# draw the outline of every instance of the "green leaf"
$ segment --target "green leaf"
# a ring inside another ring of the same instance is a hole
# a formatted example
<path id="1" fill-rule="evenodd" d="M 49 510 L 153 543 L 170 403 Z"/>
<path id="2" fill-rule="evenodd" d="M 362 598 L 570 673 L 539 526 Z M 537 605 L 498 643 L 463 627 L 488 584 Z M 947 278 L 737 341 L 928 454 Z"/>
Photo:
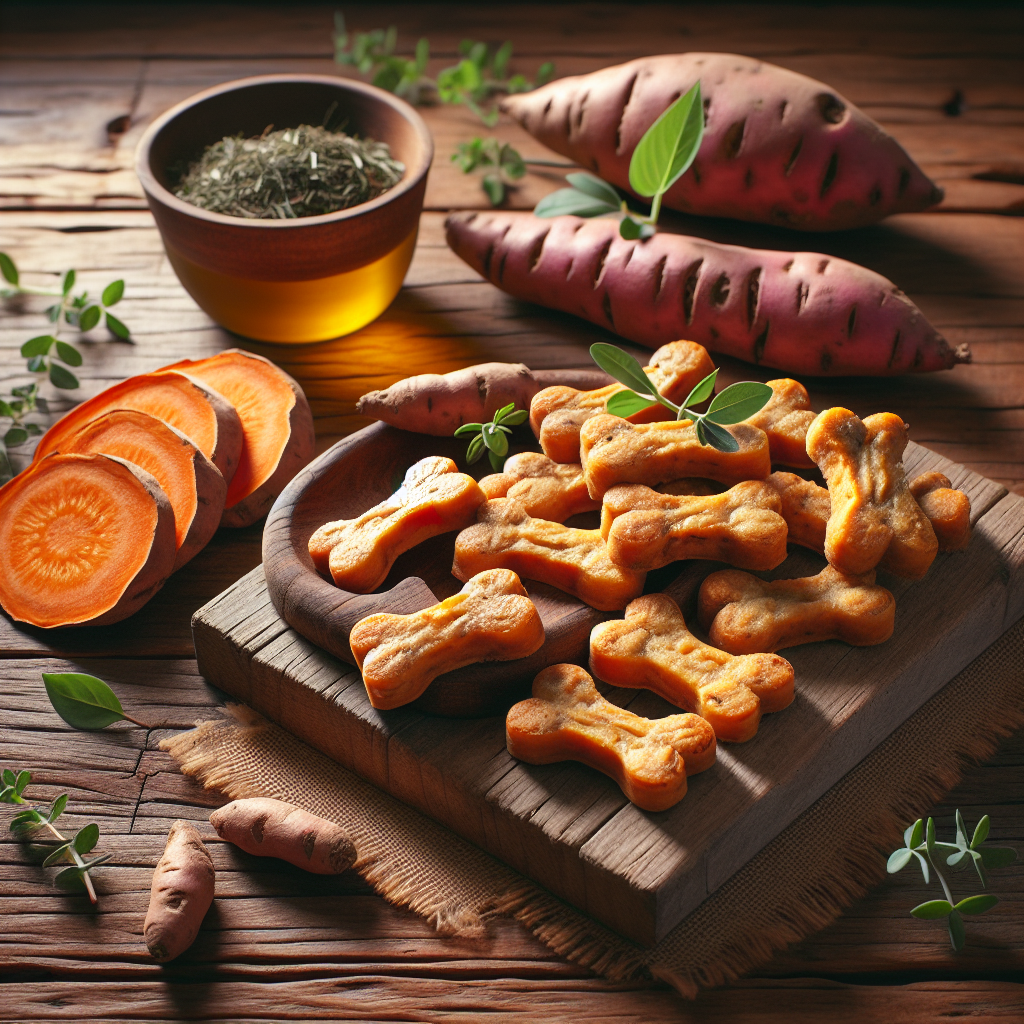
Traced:
<path id="1" fill-rule="evenodd" d="M 27 359 L 36 356 L 45 356 L 57 339 L 50 335 L 41 335 L 28 340 L 21 347 L 20 352 L 22 356 Z"/>
<path id="2" fill-rule="evenodd" d="M 658 400 L 657 392 L 641 365 L 632 355 L 609 343 L 594 343 L 590 349 L 590 355 L 598 366 L 620 383 L 631 389 L 639 395 Z"/>
<path id="3" fill-rule="evenodd" d="M 925 837 L 925 841 L 926 849 L 933 860 L 937 859 L 935 827 L 933 818 L 929 817 L 926 822 Z"/>
<path id="4" fill-rule="evenodd" d="M 968 848 L 968 839 L 967 830 L 961 813 L 958 808 L 955 812 L 956 836 L 956 843 L 959 848 L 964 849 Z"/>
<path id="5" fill-rule="evenodd" d="M 66 842 L 52 850 L 43 861 L 42 867 L 48 867 L 65 859 L 71 847 L 71 842 Z"/>
<path id="6" fill-rule="evenodd" d="M 5 785 L 13 787 L 16 781 L 17 777 L 16 773 L 11 768 L 4 768 L 0 777 Z"/>
<path id="7" fill-rule="evenodd" d="M 502 407 L 496 411 L 492 418 L 492 422 L 499 423 L 515 409 L 515 401 Z"/>
<path id="8" fill-rule="evenodd" d="M 51 382 L 55 387 L 63 389 L 75 389 L 79 387 L 79 381 L 72 373 L 59 364 L 55 363 L 51 363 L 49 370 L 49 378 Z"/>
<path id="9" fill-rule="evenodd" d="M 627 390 L 614 393 L 606 402 L 606 411 L 610 414 L 626 418 L 634 414 L 659 403 L 654 400 L 644 397 L 631 390 Z"/>
<path id="10" fill-rule="evenodd" d="M 35 423 L 24 423 L 24 428 L 30 436 L 38 436 L 43 432 L 41 427 Z"/>
<path id="11" fill-rule="evenodd" d="M 914 849 L 914 855 L 917 859 L 921 868 L 925 884 L 930 883 L 930 868 L 929 863 L 925 857 Z"/>
<path id="12" fill-rule="evenodd" d="M 955 905 L 955 909 L 961 913 L 965 914 L 976 915 L 985 913 L 991 909 L 999 902 L 998 897 L 990 894 L 981 894 L 964 898 Z"/>
<path id="13" fill-rule="evenodd" d="M 99 323 L 102 312 L 101 308 L 97 305 L 93 304 L 84 309 L 79 317 L 78 325 L 80 330 L 84 332 L 91 330 Z"/>
<path id="14" fill-rule="evenodd" d="M 952 905 L 945 899 L 928 901 L 918 905 L 910 911 L 911 915 L 917 918 L 927 920 L 944 918 L 950 914 L 953 910 Z"/>
<path id="15" fill-rule="evenodd" d="M 515 426 L 520 425 L 526 421 L 529 415 L 529 411 L 525 409 L 514 412 L 502 418 L 502 425 Z"/>
<path id="16" fill-rule="evenodd" d="M 958 850 L 949 856 L 946 861 L 947 865 L 955 869 L 967 866 L 966 860 L 971 851 L 967 850 Z"/>
<path id="17" fill-rule="evenodd" d="M 83 359 L 81 353 L 72 345 L 61 341 L 56 341 L 57 357 L 69 365 L 74 366 L 81 366 Z"/>
<path id="18" fill-rule="evenodd" d="M 536 75 L 535 83 L 538 88 L 550 81 L 554 74 L 555 66 L 553 62 L 548 61 L 543 63 L 539 68 Z"/>
<path id="19" fill-rule="evenodd" d="M 901 848 L 892 853 L 888 859 L 887 864 L 887 873 L 894 874 L 900 871 L 911 861 L 913 854 L 911 850 L 906 848 Z"/>
<path id="20" fill-rule="evenodd" d="M 491 423 L 485 423 L 481 432 L 481 436 L 488 449 L 499 457 L 503 457 L 507 455 L 508 451 L 508 439 L 506 434 L 499 430 L 495 424 Z"/>
<path id="21" fill-rule="evenodd" d="M 629 216 L 625 216 L 620 220 L 619 227 L 619 233 L 621 237 L 627 240 L 642 240 L 651 237 L 655 234 L 655 230 L 654 226 L 648 223 L 637 220 Z"/>
<path id="22" fill-rule="evenodd" d="M 102 304 L 107 307 L 113 306 L 119 302 L 123 296 L 125 286 L 124 281 L 120 279 L 110 283 L 103 291 L 101 298 Z"/>
<path id="23" fill-rule="evenodd" d="M 739 449 L 738 443 L 731 433 L 704 417 L 700 417 L 696 422 L 697 435 L 702 445 L 709 445 L 724 453 L 736 453 Z"/>
<path id="24" fill-rule="evenodd" d="M 506 189 L 505 185 L 497 174 L 493 173 L 489 173 L 483 176 L 481 184 L 492 206 L 498 206 L 504 201 L 506 193 Z"/>
<path id="25" fill-rule="evenodd" d="M 111 313 L 107 312 L 105 315 L 105 322 L 108 329 L 117 337 L 123 340 L 128 340 L 130 337 L 130 331 L 126 325 Z"/>
<path id="26" fill-rule="evenodd" d="M 650 197 L 665 193 L 691 165 L 699 149 L 704 129 L 703 107 L 699 80 L 695 85 L 669 107 L 644 134 L 633 153 L 629 168 L 629 182 L 634 191 L 643 196 Z"/>
<path id="27" fill-rule="evenodd" d="M 500 80 L 506 78 L 508 64 L 513 52 L 513 47 L 511 41 L 505 41 L 495 54 L 493 60 L 493 72 L 495 77 Z"/>
<path id="28" fill-rule="evenodd" d="M 973 865 L 982 887 L 987 887 L 988 881 L 982 858 L 980 852 L 973 851 L 969 851 Z"/>
<path id="29" fill-rule="evenodd" d="M 13 426 L 7 430 L 4 436 L 4 443 L 9 447 L 13 447 L 23 443 L 28 440 L 28 434 L 27 430 L 19 426 Z"/>
<path id="30" fill-rule="evenodd" d="M 712 395 L 719 370 L 717 368 L 694 386 L 684 402 L 682 407 L 687 408 L 700 403 L 704 401 Z"/>
<path id="31" fill-rule="evenodd" d="M 564 188 L 543 197 L 534 210 L 536 217 L 549 218 L 566 215 L 589 218 L 618 212 L 619 207 L 596 199 L 574 188 Z"/>
<path id="32" fill-rule="evenodd" d="M 76 278 L 76 274 L 73 269 L 67 271 L 64 277 L 62 287 L 62 294 L 66 296 L 74 286 Z"/>
<path id="33" fill-rule="evenodd" d="M 986 848 L 978 851 L 985 868 L 991 870 L 1008 866 L 1017 860 L 1017 853 L 1013 848 L 994 847 Z"/>
<path id="34" fill-rule="evenodd" d="M 13 832 L 21 834 L 32 831 L 37 827 L 45 822 L 45 818 L 34 808 L 30 808 L 21 812 L 12 819 L 10 827 Z"/>
<path id="35" fill-rule="evenodd" d="M 966 937 L 963 921 L 961 916 L 955 909 L 949 914 L 947 924 L 951 942 L 954 951 L 958 952 L 962 950 L 964 946 Z"/>
<path id="36" fill-rule="evenodd" d="M 714 397 L 706 413 L 707 419 L 721 425 L 737 423 L 760 411 L 773 395 L 772 389 L 766 384 L 748 381 L 736 383 L 726 388 Z"/>
<path id="37" fill-rule="evenodd" d="M 488 450 L 488 456 L 490 464 L 495 472 L 501 472 L 504 464 L 504 458 L 497 455 L 493 450 Z"/>
<path id="38" fill-rule="evenodd" d="M 47 307 L 45 313 L 48 319 L 51 323 L 55 323 L 59 318 L 62 306 L 58 303 Z"/>
<path id="39" fill-rule="evenodd" d="M 458 437 L 468 436 L 474 434 L 478 434 L 484 424 L 481 423 L 464 423 L 456 429 L 453 436 Z"/>
<path id="40" fill-rule="evenodd" d="M 16 286 L 19 284 L 19 274 L 16 265 L 11 257 L 7 253 L 0 252 L 0 273 L 5 281 Z"/>
<path id="41" fill-rule="evenodd" d="M 77 832 L 71 842 L 72 848 L 81 855 L 89 853 L 95 846 L 99 837 L 99 826 L 95 823 L 89 823 Z"/>
<path id="42" fill-rule="evenodd" d="M 504 175 L 511 180 L 518 180 L 526 174 L 526 166 L 519 152 L 508 144 L 503 144 L 499 152 L 498 162 Z"/>
<path id="43" fill-rule="evenodd" d="M 566 175 L 566 180 L 569 185 L 579 191 L 593 198 L 603 202 L 616 209 L 620 207 L 621 200 L 619 195 L 613 187 L 598 177 L 587 172 L 576 172 Z"/>
<path id="44" fill-rule="evenodd" d="M 483 455 L 486 448 L 482 436 L 478 433 L 470 442 L 467 451 L 467 463 L 471 465 L 477 462 Z"/>
<path id="45" fill-rule="evenodd" d="M 51 823 L 58 819 L 66 807 L 68 800 L 68 794 L 62 794 L 53 801 L 46 820 Z"/>
<path id="46" fill-rule="evenodd" d="M 415 53 L 415 69 L 419 75 L 424 74 L 429 60 L 429 51 L 430 53 L 429 41 L 425 38 L 420 38 L 417 43 Z"/>
<path id="47" fill-rule="evenodd" d="M 44 356 L 34 356 L 27 362 L 27 367 L 30 372 L 39 372 L 46 369 L 46 361 Z"/>
<path id="48" fill-rule="evenodd" d="M 14 787 L 11 785 L 4 785 L 0 790 L 0 802 L 10 803 L 14 803 L 18 802 L 14 798 Z"/>
<path id="49" fill-rule="evenodd" d="M 31 779 L 31 773 L 27 770 L 22 770 L 17 776 L 14 785 L 15 792 L 20 798 Z"/>
<path id="50" fill-rule="evenodd" d="M 4 416 L 13 418 L 14 414 L 14 409 L 4 400 L 0 399 L 0 416 Z"/>
<path id="51" fill-rule="evenodd" d="M 986 813 L 978 823 L 975 829 L 973 837 L 970 844 L 971 849 L 977 849 L 986 839 L 990 830 L 990 817 Z"/>
<path id="52" fill-rule="evenodd" d="M 907 828 L 904 834 L 905 841 L 908 848 L 912 848 L 918 846 L 922 842 L 924 831 L 924 826 L 923 819 L 918 819 L 915 823 Z"/>
<path id="53" fill-rule="evenodd" d="M 97 677 L 81 673 L 63 673 L 59 674 L 43 673 L 43 679 L 49 699 L 58 715 L 68 724 L 75 728 L 89 730 L 101 729 L 125 717 L 120 701 L 107 684 Z"/>

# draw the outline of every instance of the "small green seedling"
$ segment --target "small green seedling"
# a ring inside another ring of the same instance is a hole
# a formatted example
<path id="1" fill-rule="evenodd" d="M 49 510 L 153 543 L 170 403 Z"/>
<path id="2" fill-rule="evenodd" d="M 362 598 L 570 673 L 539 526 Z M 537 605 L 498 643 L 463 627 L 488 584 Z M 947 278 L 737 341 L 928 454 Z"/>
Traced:
<path id="1" fill-rule="evenodd" d="M 467 450 L 467 463 L 471 465 L 478 461 L 486 451 L 491 465 L 495 472 L 501 472 L 509 448 L 508 437 L 511 433 L 511 428 L 524 423 L 529 414 L 527 410 L 515 410 L 515 403 L 510 403 L 497 411 L 489 423 L 467 423 L 460 426 L 453 435 L 457 437 L 472 437 Z"/>

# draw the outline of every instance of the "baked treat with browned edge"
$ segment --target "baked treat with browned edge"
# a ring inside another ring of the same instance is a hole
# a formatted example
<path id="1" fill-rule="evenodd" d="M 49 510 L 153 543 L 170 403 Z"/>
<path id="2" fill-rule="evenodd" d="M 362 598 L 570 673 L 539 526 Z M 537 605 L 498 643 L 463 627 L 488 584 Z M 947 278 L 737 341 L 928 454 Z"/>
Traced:
<path id="1" fill-rule="evenodd" d="M 760 411 L 742 421 L 763 430 L 767 434 L 772 464 L 809 468 L 815 465 L 806 452 L 806 433 L 816 415 L 811 408 L 808 392 L 802 384 L 790 378 L 783 378 L 766 382 L 773 392 L 772 397 Z"/>
<path id="2" fill-rule="evenodd" d="M 480 480 L 480 486 L 488 499 L 507 497 L 520 503 L 530 516 L 562 523 L 573 515 L 599 509 L 601 502 L 590 498 L 583 475 L 582 466 L 577 462 L 559 463 L 540 453 L 524 452 L 507 459 L 502 472 L 486 476 Z"/>
<path id="3" fill-rule="evenodd" d="M 382 583 L 398 556 L 428 538 L 463 528 L 474 521 L 477 509 L 486 499 L 473 477 L 460 472 L 451 458 L 427 457 L 414 464 L 406 473 L 403 484 L 393 494 L 354 519 L 330 522 L 321 527 L 309 538 L 308 549 L 316 570 L 325 576 L 328 572 L 338 587 L 356 593 L 369 593 Z"/>
<path id="4" fill-rule="evenodd" d="M 716 736 L 707 722 L 694 714 L 681 714 L 655 720 L 645 719 L 610 703 L 599 694 L 590 675 L 578 665 L 560 664 L 544 669 L 534 680 L 532 698 L 513 705 L 506 718 L 506 745 L 512 756 L 532 764 L 547 764 L 567 760 L 577 760 L 613 778 L 630 802 L 647 811 L 663 811 L 679 802 L 687 792 L 687 776 L 710 768 L 716 757 Z"/>
<path id="5" fill-rule="evenodd" d="M 847 575 L 830 565 L 813 577 L 764 581 L 740 570 L 726 570 L 713 573 L 704 580 L 699 592 L 698 615 L 713 644 L 736 655 L 770 652 L 802 644 L 825 640 L 840 640 L 855 646 L 868 646 L 885 642 L 893 633 L 896 603 L 890 591 L 876 584 L 874 570 L 860 576 Z"/>
<path id="6" fill-rule="evenodd" d="M 596 677 L 619 687 L 650 689 L 674 705 L 698 714 L 708 722 L 719 740 L 744 742 L 755 736 L 762 714 L 784 709 L 794 698 L 794 671 L 789 662 L 775 654 L 755 654 L 738 657 L 699 641 L 688 629 L 680 608 L 672 598 L 664 594 L 648 594 L 629 603 L 624 619 L 599 623 L 592 631 L 590 645 L 590 667 Z"/>
<path id="7" fill-rule="evenodd" d="M 936 535 L 940 551 L 959 550 L 968 545 L 971 536 L 970 501 L 966 494 L 959 490 L 953 489 L 949 478 L 936 470 L 919 475 L 910 482 L 910 491 L 931 523 Z"/>
<path id="8" fill-rule="evenodd" d="M 538 612 L 516 574 L 506 569 L 491 569 L 472 577 L 460 592 L 428 608 L 409 614 L 375 613 L 357 622 L 350 632 L 349 641 L 372 705 L 379 709 L 392 709 L 408 703 L 420 696 L 437 676 L 467 665 L 489 661 L 506 661 L 530 656 L 544 644 L 545 632 Z"/>

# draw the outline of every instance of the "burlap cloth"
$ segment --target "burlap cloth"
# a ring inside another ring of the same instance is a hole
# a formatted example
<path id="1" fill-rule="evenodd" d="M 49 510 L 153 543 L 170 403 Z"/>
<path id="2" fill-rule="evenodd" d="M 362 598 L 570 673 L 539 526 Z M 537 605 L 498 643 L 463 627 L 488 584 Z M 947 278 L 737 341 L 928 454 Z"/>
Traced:
<path id="1" fill-rule="evenodd" d="M 454 833 L 394 799 L 243 706 L 230 707 L 223 719 L 207 722 L 162 744 L 180 763 L 184 772 L 230 797 L 269 796 L 291 801 L 340 824 L 350 833 L 361 856 L 355 868 L 389 901 L 427 917 L 442 933 L 470 938 L 484 934 L 489 916 L 514 916 L 556 952 L 613 980 L 662 979 L 687 996 L 735 978 L 770 959 L 774 952 L 826 926 L 885 875 L 885 855 L 902 842 L 902 830 L 956 785 L 965 764 L 991 756 L 1000 741 L 1024 724 L 1024 619 L 970 665 L 652 949 L 644 949 L 606 929 Z"/>

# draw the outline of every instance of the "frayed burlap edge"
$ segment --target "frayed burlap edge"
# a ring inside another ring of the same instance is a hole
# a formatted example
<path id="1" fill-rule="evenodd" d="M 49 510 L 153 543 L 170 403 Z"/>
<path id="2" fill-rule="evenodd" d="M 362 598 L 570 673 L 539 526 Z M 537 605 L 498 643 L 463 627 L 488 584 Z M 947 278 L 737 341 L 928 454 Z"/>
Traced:
<path id="1" fill-rule="evenodd" d="M 990 757 L 1002 740 L 1024 724 L 1024 694 L 1019 667 L 1024 661 L 1024 622 L 1020 622 L 980 656 L 652 949 L 643 949 L 607 929 L 442 826 L 377 789 L 243 706 L 229 706 L 224 717 L 162 742 L 187 774 L 231 797 L 272 796 L 293 801 L 348 828 L 362 856 L 355 867 L 383 898 L 426 917 L 441 933 L 471 940 L 485 934 L 487 918 L 497 914 L 514 917 L 557 953 L 613 980 L 662 979 L 686 997 L 733 980 L 768 961 L 777 951 L 825 927 L 885 876 L 885 855 L 900 842 L 904 827 L 943 797 L 959 780 L 966 764 Z"/>

